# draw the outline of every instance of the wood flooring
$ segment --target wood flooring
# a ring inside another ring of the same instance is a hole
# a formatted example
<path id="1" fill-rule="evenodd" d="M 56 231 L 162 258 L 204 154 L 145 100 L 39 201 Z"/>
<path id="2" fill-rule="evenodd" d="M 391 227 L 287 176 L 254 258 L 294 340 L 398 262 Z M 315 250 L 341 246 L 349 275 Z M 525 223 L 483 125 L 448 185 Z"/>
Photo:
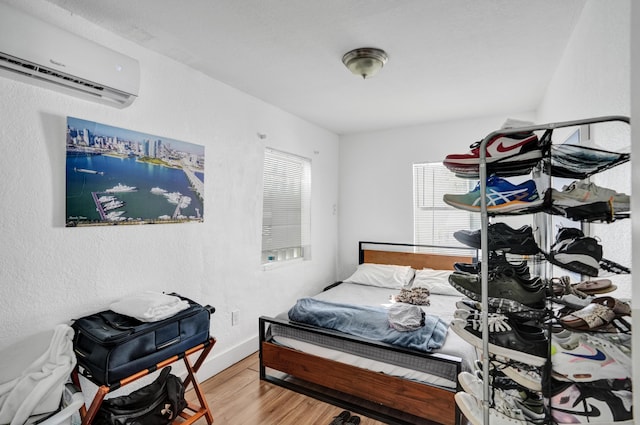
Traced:
<path id="1" fill-rule="evenodd" d="M 215 425 L 329 425 L 335 416 L 345 409 L 340 408 L 263 381 L 259 380 L 259 354 L 255 353 L 209 379 L 201 383 L 202 388 L 213 414 Z M 361 418 L 360 425 L 385 425 L 382 422 L 354 413 Z M 206 421 L 203 417 L 195 424 L 205 425 Z M 187 398 L 193 397 L 193 394 L 188 394 Z"/>

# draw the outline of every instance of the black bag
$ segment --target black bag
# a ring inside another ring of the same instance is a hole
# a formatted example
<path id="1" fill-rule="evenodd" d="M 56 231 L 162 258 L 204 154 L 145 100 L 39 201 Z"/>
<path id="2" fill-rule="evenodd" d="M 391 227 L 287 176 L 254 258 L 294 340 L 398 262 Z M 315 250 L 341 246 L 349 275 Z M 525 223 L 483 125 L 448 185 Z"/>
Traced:
<path id="1" fill-rule="evenodd" d="M 161 372 L 157 379 L 152 383 L 133 392 L 128 395 L 104 400 L 93 422 L 94 425 L 162 425 L 171 423 L 187 405 L 184 396 L 185 389 L 181 379 L 169 373 L 172 367 L 166 367 Z"/>
<path id="2" fill-rule="evenodd" d="M 80 373 L 98 385 L 105 384 L 109 385 L 140 371 L 144 370 L 200 344 L 208 341 L 210 328 L 210 315 L 215 311 L 214 307 L 201 305 L 181 296 L 180 298 L 189 302 L 190 307 L 167 319 L 155 322 L 142 322 L 134 318 L 116 313 L 110 310 L 93 314 L 76 320 L 72 325 L 75 332 L 73 345 Z"/>

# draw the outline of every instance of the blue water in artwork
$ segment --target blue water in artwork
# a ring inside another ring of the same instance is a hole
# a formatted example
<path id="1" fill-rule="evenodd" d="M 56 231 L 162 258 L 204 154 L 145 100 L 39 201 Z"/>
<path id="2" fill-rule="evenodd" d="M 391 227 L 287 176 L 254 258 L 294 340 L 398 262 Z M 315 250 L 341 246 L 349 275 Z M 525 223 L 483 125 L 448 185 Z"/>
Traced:
<path id="1" fill-rule="evenodd" d="M 183 170 L 138 161 L 133 157 L 116 157 L 104 155 L 73 156 L 69 155 L 66 162 L 66 220 L 109 221 L 104 219 L 105 213 L 124 211 L 118 214 L 121 221 L 153 221 L 161 217 L 201 219 L 204 213 L 203 200 L 198 192 L 193 189 L 188 178 Z M 103 212 L 102 218 L 95 200 L 102 196 L 115 196 L 116 200 L 124 202 L 121 207 Z M 134 191 L 106 193 L 108 189 L 115 187 L 119 184 L 138 188 Z M 179 198 L 181 194 L 184 208 L 176 210 L 177 204 L 175 198 Z M 170 197 L 162 194 L 174 194 L 174 203 L 170 202 Z M 196 173 L 197 177 L 203 182 L 204 173 Z M 186 207 L 185 196 L 191 199 Z"/>

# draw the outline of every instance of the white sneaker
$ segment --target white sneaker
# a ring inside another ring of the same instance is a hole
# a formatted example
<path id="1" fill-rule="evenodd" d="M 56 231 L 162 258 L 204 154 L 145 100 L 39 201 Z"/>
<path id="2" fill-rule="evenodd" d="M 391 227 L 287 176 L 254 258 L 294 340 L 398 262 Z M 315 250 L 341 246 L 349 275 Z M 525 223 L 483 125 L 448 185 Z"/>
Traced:
<path id="1" fill-rule="evenodd" d="M 500 413 L 518 420 L 522 420 L 521 412 L 527 420 L 537 422 L 545 421 L 545 414 L 543 409 L 542 400 L 531 400 L 525 401 L 521 393 L 515 389 L 510 389 L 506 390 L 493 386 L 490 390 L 490 402 L 494 403 L 495 407 Z M 461 372 L 458 376 L 458 381 L 465 392 L 472 395 L 479 400 L 483 400 L 483 380 L 468 372 Z"/>
<path id="2" fill-rule="evenodd" d="M 490 363 L 490 367 L 491 373 L 495 373 L 492 371 L 497 371 L 521 386 L 527 389 L 538 392 L 542 391 L 542 376 L 539 368 L 519 362 L 513 361 L 509 359 L 496 356 L 496 360 L 492 360 Z M 476 360 L 474 363 L 476 371 L 476 377 L 480 377 L 482 373 L 483 363 L 481 360 Z"/>
<path id="3" fill-rule="evenodd" d="M 537 368 L 517 362 L 512 362 L 500 369 L 505 375 L 517 383 L 525 387 L 534 391 L 542 391 L 542 377 Z"/>
<path id="4" fill-rule="evenodd" d="M 611 202 L 614 212 L 629 211 L 630 207 L 630 198 L 628 195 L 619 193 L 614 190 L 597 186 L 595 183 L 588 183 L 584 180 L 579 181 L 575 181 L 568 186 L 564 186 L 561 192 L 551 188 L 551 198 L 553 204 L 564 208 L 585 205 L 597 202 Z"/>
<path id="5" fill-rule="evenodd" d="M 581 382 L 587 382 L 602 379 L 622 379 L 631 378 L 632 361 L 630 357 L 618 347 L 606 339 L 585 333 L 574 332 L 565 337 L 553 335 L 551 351 L 552 355 L 552 371 L 555 378 L 562 381 Z"/>
<path id="6" fill-rule="evenodd" d="M 454 395 L 457 404 L 461 411 L 472 425 L 484 425 L 484 419 L 482 402 L 466 392 L 459 392 Z M 489 417 L 491 425 L 526 425 L 527 423 L 525 416 L 519 409 L 512 409 L 509 405 L 500 407 L 510 411 L 510 415 L 506 415 L 497 410 L 499 408 L 489 408 Z"/>
<path id="7" fill-rule="evenodd" d="M 550 409 L 554 422 L 558 425 L 573 425 L 583 423 L 591 423 L 625 425 L 630 425 L 634 424 L 632 408 L 632 392 L 625 390 L 611 390 L 595 387 L 590 387 L 585 384 L 566 383 L 553 391 Z"/>

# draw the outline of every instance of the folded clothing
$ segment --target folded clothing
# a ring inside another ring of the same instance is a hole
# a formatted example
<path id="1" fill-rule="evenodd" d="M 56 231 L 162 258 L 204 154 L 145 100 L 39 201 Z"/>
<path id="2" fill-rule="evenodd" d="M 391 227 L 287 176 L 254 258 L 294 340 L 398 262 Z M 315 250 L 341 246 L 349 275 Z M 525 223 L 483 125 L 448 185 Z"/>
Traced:
<path id="1" fill-rule="evenodd" d="M 391 306 L 388 310 L 388 317 L 390 326 L 396 330 L 401 332 L 412 331 L 425 326 L 425 312 L 420 308 L 414 305 L 398 303 Z"/>
<path id="2" fill-rule="evenodd" d="M 124 298 L 110 305 L 110 309 L 117 313 L 135 318 L 143 322 L 153 322 L 163 320 L 172 316 L 185 309 L 189 308 L 189 302 L 176 296 L 150 291 L 146 291 L 135 295 Z"/>

